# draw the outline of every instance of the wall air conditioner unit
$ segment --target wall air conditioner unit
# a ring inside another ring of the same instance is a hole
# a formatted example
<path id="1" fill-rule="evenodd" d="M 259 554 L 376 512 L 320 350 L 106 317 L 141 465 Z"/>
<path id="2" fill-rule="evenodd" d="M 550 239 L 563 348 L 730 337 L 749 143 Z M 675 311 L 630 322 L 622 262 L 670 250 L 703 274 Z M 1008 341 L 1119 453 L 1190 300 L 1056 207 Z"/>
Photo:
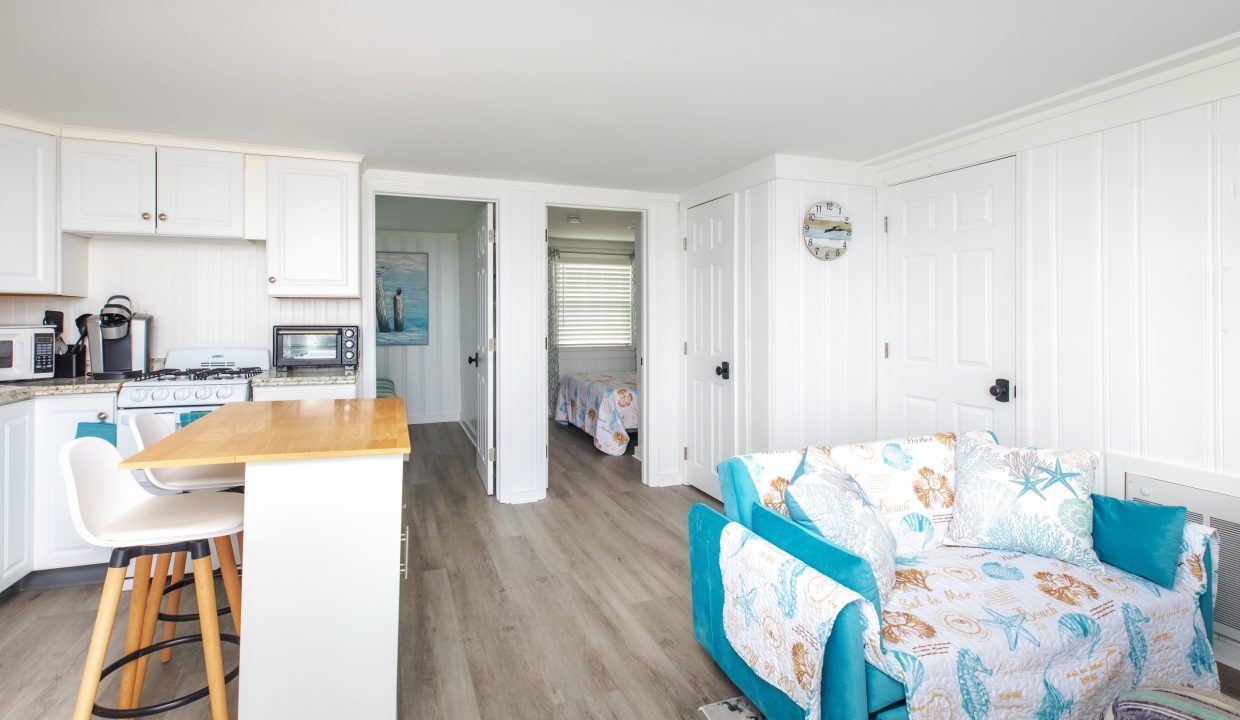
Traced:
<path id="1" fill-rule="evenodd" d="M 1188 508 L 1187 519 L 1216 529 L 1219 542 L 1218 572 L 1215 591 L 1214 629 L 1216 634 L 1216 655 L 1219 662 L 1233 666 L 1240 662 L 1240 498 L 1181 485 L 1129 472 L 1125 476 L 1125 498 L 1139 502 L 1164 505 L 1180 505 Z"/>

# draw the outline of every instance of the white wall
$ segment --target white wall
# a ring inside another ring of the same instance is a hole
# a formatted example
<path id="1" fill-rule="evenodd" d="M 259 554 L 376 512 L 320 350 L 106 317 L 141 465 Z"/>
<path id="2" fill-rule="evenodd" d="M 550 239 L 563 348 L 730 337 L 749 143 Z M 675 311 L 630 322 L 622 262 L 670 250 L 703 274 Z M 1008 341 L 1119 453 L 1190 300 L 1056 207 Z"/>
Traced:
<path id="1" fill-rule="evenodd" d="M 163 358 L 171 347 L 236 346 L 271 348 L 271 326 L 285 324 L 359 324 L 362 310 L 358 299 L 275 299 L 267 296 L 266 249 L 264 243 L 203 241 L 182 239 L 97 236 L 89 241 L 88 298 L 0 296 L 0 324 L 40 323 L 45 308 L 65 311 L 68 342 L 77 337 L 71 321 L 81 313 L 96 313 L 108 295 L 127 294 L 137 310 L 154 314 L 152 356 Z"/>
<path id="2" fill-rule="evenodd" d="M 463 357 L 460 353 L 460 316 L 458 235 L 449 233 L 426 233 L 410 231 L 382 230 L 377 233 L 377 251 L 428 252 L 429 292 L 428 345 L 377 346 L 376 351 L 377 376 L 391 379 L 395 384 L 397 395 L 405 400 L 408 419 L 411 424 L 459 421 L 461 409 L 461 386 Z"/>

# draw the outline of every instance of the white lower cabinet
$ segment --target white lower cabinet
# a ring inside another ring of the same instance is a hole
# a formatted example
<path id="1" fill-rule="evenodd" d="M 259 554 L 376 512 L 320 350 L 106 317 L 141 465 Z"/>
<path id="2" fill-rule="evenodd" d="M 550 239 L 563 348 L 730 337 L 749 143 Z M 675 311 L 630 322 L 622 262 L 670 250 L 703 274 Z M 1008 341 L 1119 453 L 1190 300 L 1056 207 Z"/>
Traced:
<path id="1" fill-rule="evenodd" d="M 338 399 L 355 399 L 357 395 L 356 384 L 318 384 L 314 385 L 282 385 L 253 387 L 252 391 L 253 401 Z"/>
<path id="2" fill-rule="evenodd" d="M 84 395 L 39 397 L 33 401 L 35 422 L 34 465 L 35 503 L 34 512 L 34 570 L 40 570 L 108 562 L 110 551 L 87 543 L 78 533 L 71 518 L 65 482 L 60 469 L 59 454 L 62 447 L 75 438 L 79 422 L 113 421 L 115 413 L 116 395 L 109 392 Z"/>
<path id="3" fill-rule="evenodd" d="M 33 518 L 33 454 L 34 432 L 33 404 L 28 401 L 0 406 L 0 591 L 8 589 L 33 569 L 34 545 Z"/>

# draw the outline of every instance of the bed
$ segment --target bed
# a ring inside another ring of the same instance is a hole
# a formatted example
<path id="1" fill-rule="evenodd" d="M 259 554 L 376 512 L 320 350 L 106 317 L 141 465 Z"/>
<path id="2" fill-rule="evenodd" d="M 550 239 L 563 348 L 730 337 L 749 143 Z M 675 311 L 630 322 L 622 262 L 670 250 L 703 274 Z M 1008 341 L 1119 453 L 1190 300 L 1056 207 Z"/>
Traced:
<path id="1" fill-rule="evenodd" d="M 554 420 L 561 425 L 574 425 L 593 437 L 595 447 L 606 454 L 620 456 L 626 454 L 631 432 L 638 429 L 638 371 L 608 371 L 575 373 L 564 375 L 560 382 L 554 416 Z"/>

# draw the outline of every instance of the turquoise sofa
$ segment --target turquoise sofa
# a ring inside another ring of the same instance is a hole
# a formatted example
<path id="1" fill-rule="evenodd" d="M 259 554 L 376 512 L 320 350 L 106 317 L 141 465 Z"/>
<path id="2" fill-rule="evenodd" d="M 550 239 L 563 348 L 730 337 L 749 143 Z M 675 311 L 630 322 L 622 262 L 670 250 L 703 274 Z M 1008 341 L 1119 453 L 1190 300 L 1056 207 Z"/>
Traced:
<path id="1" fill-rule="evenodd" d="M 761 505 L 747 466 L 736 457 L 720 463 L 719 472 L 726 517 L 703 505 L 694 505 L 689 514 L 689 541 L 695 637 L 739 689 L 765 714 L 767 720 L 789 720 L 802 717 L 804 713 L 786 696 L 755 674 L 730 647 L 723 630 L 723 594 L 719 555 L 720 533 L 729 520 L 738 522 L 815 569 L 867 598 L 882 616 L 877 587 L 867 562 Z M 904 686 L 865 662 L 856 608 L 848 607 L 837 622 L 825 651 L 822 720 L 907 720 Z M 1208 637 L 1212 637 L 1214 582 L 1213 563 L 1208 551 L 1206 557 L 1206 591 L 1199 602 Z"/>

